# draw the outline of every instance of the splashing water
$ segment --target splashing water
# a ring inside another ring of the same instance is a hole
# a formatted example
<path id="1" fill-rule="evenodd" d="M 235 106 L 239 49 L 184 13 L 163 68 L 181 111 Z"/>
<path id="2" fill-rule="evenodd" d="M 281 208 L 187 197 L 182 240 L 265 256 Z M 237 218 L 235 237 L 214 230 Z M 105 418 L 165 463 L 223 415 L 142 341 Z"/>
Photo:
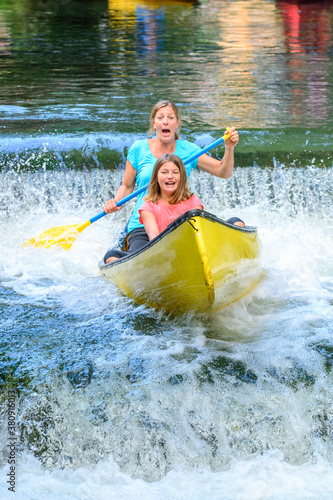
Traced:
<path id="1" fill-rule="evenodd" d="M 171 486 L 176 479 L 189 498 L 189 477 L 194 474 L 198 483 L 209 481 L 208 497 L 218 497 L 217 489 L 227 482 L 226 498 L 245 498 L 246 478 L 255 485 L 260 479 L 258 467 L 264 477 L 278 466 L 288 478 L 296 476 L 307 492 L 321 498 L 314 485 L 304 486 L 305 477 L 325 477 L 332 461 L 332 420 L 330 383 L 332 362 L 331 330 L 332 310 L 332 259 L 328 258 L 332 242 L 330 215 L 332 180 L 331 170 L 311 166 L 297 169 L 276 165 L 272 168 L 236 168 L 232 179 L 224 181 L 199 173 L 192 173 L 190 185 L 203 201 L 205 209 L 223 217 L 237 214 L 258 227 L 263 246 L 266 274 L 260 284 L 243 299 L 213 315 L 173 318 L 135 304 L 98 276 L 97 263 L 110 244 L 115 244 L 131 210 L 130 205 L 86 229 L 69 251 L 25 249 L 19 243 L 48 227 L 79 222 L 95 214 L 121 181 L 121 172 L 94 169 L 89 172 L 12 170 L 2 174 L 1 205 L 4 218 L 1 254 L 1 302 L 5 315 L 1 357 L 5 372 L 14 380 L 20 394 L 18 420 L 21 437 L 22 481 L 29 489 L 30 479 L 43 467 L 49 472 L 38 485 L 39 491 L 52 491 L 54 481 L 66 496 L 88 472 L 87 491 L 107 474 L 107 489 L 94 498 L 107 498 L 108 488 L 118 492 L 121 499 L 135 490 L 154 499 L 151 480 L 162 497 L 182 498 Z M 277 494 L 261 490 L 264 498 L 283 498 L 284 490 L 275 471 L 273 482 Z M 241 469 L 244 473 L 234 494 L 231 483 Z M 192 498 L 202 498 L 201 486 Z M 69 485 L 68 470 L 75 470 Z M 326 480 L 326 488 L 333 492 L 333 486 Z"/>

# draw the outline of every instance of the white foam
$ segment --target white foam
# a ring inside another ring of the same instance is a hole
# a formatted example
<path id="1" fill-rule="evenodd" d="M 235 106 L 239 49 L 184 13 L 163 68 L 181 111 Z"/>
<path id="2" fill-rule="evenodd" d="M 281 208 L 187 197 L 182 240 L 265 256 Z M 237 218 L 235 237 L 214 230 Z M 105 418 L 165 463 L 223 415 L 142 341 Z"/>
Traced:
<path id="1" fill-rule="evenodd" d="M 6 467 L 0 471 L 0 497 L 5 500 L 12 498 L 23 500 L 41 499 L 50 500 L 107 500 L 111 499 L 122 500 L 242 500 L 304 500 L 308 498 L 312 500 L 330 500 L 333 496 L 333 466 L 319 457 L 311 463 L 294 466 L 287 463 L 281 452 L 272 450 L 261 456 L 255 456 L 250 461 L 234 460 L 226 470 L 215 472 L 197 467 L 191 470 L 171 470 L 160 481 L 150 482 L 133 478 L 121 472 L 112 457 L 99 462 L 94 468 L 81 468 L 74 470 L 57 470 L 49 471 L 42 468 L 37 459 L 29 455 L 25 455 L 19 465 L 17 478 L 15 495 L 6 490 Z"/>

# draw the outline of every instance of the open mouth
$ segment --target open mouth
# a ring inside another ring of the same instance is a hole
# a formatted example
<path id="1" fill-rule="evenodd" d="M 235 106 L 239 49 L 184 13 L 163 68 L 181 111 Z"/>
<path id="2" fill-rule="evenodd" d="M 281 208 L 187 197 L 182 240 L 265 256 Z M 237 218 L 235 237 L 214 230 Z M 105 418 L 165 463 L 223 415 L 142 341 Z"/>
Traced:
<path id="1" fill-rule="evenodd" d="M 162 133 L 166 133 L 164 134 L 169 133 L 170 133 L 170 129 L 168 129 L 164 128 L 163 130 L 162 128 Z"/>

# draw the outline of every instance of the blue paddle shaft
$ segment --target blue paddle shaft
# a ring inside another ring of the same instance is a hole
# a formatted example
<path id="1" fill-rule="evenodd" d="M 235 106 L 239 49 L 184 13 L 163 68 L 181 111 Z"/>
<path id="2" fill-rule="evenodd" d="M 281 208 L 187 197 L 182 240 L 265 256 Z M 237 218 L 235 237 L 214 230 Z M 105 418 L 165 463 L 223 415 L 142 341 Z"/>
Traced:
<path id="1" fill-rule="evenodd" d="M 223 142 L 224 142 L 224 137 L 221 137 L 214 142 L 207 146 L 203 149 L 186 160 L 184 161 L 184 165 L 190 163 L 196 159 L 210 150 L 214 148 Z M 149 182 L 148 184 L 144 186 L 117 202 L 117 207 L 122 205 L 134 198 L 143 192 L 146 191 L 149 186 Z M 108 214 L 104 211 L 89 220 L 91 224 L 96 221 Z"/>

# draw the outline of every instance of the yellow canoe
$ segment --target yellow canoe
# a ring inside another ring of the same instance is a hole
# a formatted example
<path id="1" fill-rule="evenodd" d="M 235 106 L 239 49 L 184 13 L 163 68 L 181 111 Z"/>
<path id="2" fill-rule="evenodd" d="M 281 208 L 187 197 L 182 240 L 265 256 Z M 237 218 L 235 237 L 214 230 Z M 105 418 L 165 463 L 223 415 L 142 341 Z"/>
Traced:
<path id="1" fill-rule="evenodd" d="M 228 223 L 207 212 L 197 209 L 187 212 L 176 220 L 164 231 L 140 250 L 110 264 L 99 263 L 100 275 L 107 277 L 128 296 L 140 304 L 144 304 L 173 313 L 208 312 L 216 310 L 237 300 L 251 290 L 260 279 L 262 272 L 260 253 L 261 244 L 255 227 L 241 228 Z"/>

